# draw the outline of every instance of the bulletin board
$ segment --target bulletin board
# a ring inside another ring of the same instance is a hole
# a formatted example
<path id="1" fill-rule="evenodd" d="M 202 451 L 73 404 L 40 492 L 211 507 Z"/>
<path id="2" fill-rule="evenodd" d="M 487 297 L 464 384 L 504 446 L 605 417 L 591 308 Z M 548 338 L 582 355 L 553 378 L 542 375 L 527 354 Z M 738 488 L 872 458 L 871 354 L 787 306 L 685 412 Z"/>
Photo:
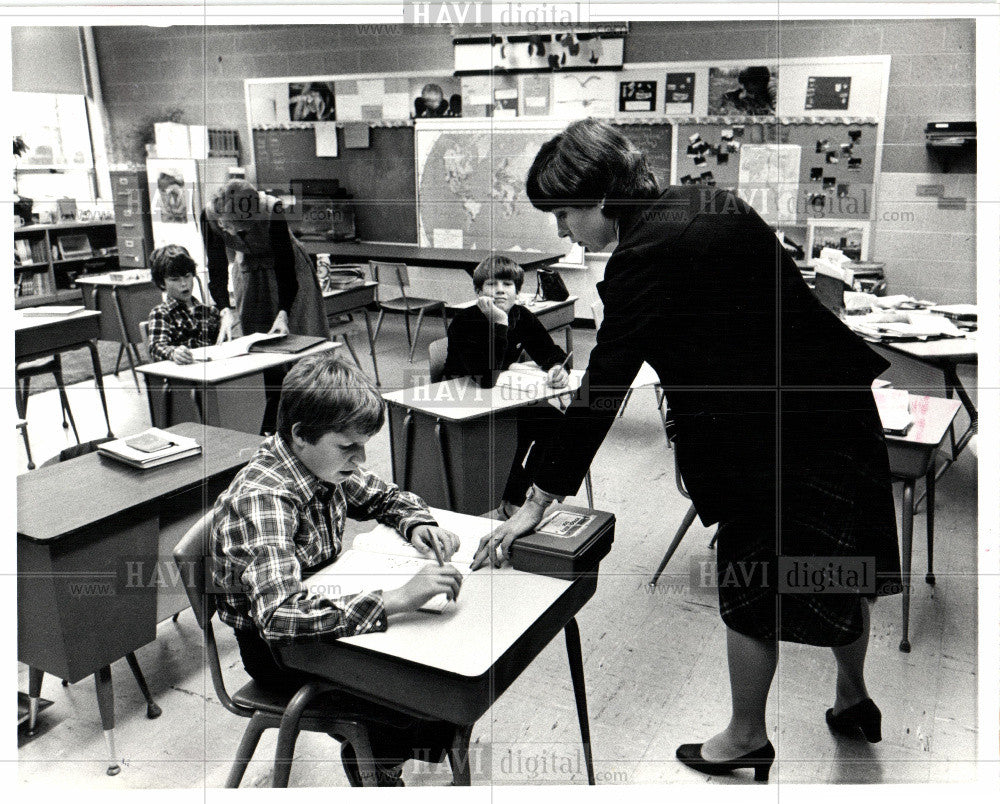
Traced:
<path id="1" fill-rule="evenodd" d="M 740 151 L 744 145 L 791 145 L 800 148 L 798 176 L 793 186 L 782 187 L 780 191 L 790 197 L 784 207 L 793 206 L 795 222 L 804 223 L 807 219 L 821 217 L 868 221 L 872 211 L 879 127 L 873 123 L 807 123 L 789 124 L 767 123 L 723 124 L 714 123 L 685 123 L 677 126 L 676 174 L 673 184 L 704 184 L 739 191 Z M 771 219 L 773 223 L 790 221 Z M 755 207 L 753 199 L 746 198 Z"/>

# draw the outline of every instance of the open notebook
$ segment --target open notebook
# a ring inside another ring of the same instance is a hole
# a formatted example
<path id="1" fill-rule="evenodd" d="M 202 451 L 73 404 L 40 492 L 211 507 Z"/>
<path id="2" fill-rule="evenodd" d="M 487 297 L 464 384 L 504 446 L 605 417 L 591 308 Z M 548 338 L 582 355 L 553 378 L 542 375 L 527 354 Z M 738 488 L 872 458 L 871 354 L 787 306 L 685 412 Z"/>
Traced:
<path id="1" fill-rule="evenodd" d="M 311 593 L 333 598 L 379 589 L 384 591 L 401 587 L 429 562 L 436 563 L 434 556 L 427 557 L 407 542 L 394 530 L 380 524 L 373 531 L 356 535 L 352 548 L 344 553 L 333 563 L 308 578 L 305 582 Z M 441 526 L 450 530 L 461 538 L 460 549 L 450 559 L 465 577 L 471 573 L 469 568 L 480 539 L 496 523 L 486 519 L 478 520 L 471 529 L 465 519 L 461 531 L 449 526 L 443 513 L 435 510 L 434 514 Z M 440 613 L 451 605 L 443 593 L 428 601 L 420 610 Z"/>
<path id="2" fill-rule="evenodd" d="M 269 352 L 294 354 L 313 347 L 327 340 L 318 336 L 306 336 L 293 334 L 283 335 L 264 333 L 255 333 L 215 345 L 190 349 L 195 361 L 222 360 L 258 352 Z"/>

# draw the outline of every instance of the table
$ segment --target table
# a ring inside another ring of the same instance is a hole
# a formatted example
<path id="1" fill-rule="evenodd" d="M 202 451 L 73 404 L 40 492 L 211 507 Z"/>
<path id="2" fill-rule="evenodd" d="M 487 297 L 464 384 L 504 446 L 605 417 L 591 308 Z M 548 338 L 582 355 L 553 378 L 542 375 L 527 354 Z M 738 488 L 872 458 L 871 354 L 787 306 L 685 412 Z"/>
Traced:
<path id="1" fill-rule="evenodd" d="M 113 436 L 109 416 L 101 366 L 96 342 L 100 335 L 100 313 L 95 311 L 82 311 L 68 315 L 48 316 L 26 315 L 24 311 L 14 311 L 15 364 L 43 358 L 80 348 L 87 348 L 90 353 L 95 379 L 108 429 L 107 436 Z"/>
<path id="2" fill-rule="evenodd" d="M 959 364 L 978 364 L 978 344 L 975 338 L 965 337 L 923 341 L 897 342 L 888 341 L 872 344 L 878 351 L 883 349 L 883 355 L 892 362 L 894 355 L 902 355 L 940 371 L 943 375 L 946 397 L 950 399 L 957 394 L 971 421 L 964 433 L 956 440 L 953 427 L 949 428 L 951 444 L 951 456 L 940 463 L 936 476 L 937 480 L 949 469 L 978 430 L 978 412 L 969 394 L 962 384 L 957 372 Z M 918 497 L 915 504 L 918 508 L 926 493 Z"/>
<path id="3" fill-rule="evenodd" d="M 256 353 L 183 365 L 167 360 L 138 367 L 137 371 L 145 376 L 151 421 L 155 427 L 164 427 L 183 421 L 191 421 L 255 434 L 259 433 L 266 403 L 264 377 L 265 370 L 293 364 L 304 357 L 337 348 L 338 344 L 326 342 L 296 354 Z M 225 344 L 206 348 L 206 353 L 220 355 L 235 344 L 255 336 L 246 336 Z"/>
<path id="4" fill-rule="evenodd" d="M 118 772 L 114 742 L 114 703 L 110 664 L 156 639 L 156 625 L 189 605 L 182 584 L 165 588 L 156 584 L 158 570 L 171 579 L 173 547 L 255 452 L 261 437 L 187 422 L 170 428 L 170 432 L 194 438 L 203 446 L 203 454 L 149 470 L 139 470 L 94 453 L 18 475 L 17 548 L 18 659 L 29 666 L 29 733 L 33 731 L 44 672 L 74 683 L 94 673 L 101 719 L 110 753 L 109 775 Z"/>
<path id="5" fill-rule="evenodd" d="M 473 725 L 559 632 L 564 630 L 589 783 L 594 784 L 583 666 L 579 630 L 575 617 L 597 589 L 597 572 L 586 573 L 571 582 L 522 572 L 507 567 L 481 570 L 465 578 L 457 605 L 446 614 L 415 613 L 394 618 L 387 631 L 339 639 L 335 644 L 309 643 L 294 644 L 280 649 L 280 659 L 289 667 L 317 675 L 358 696 L 418 717 L 444 720 L 459 726 L 454 749 L 459 761 L 452 763 L 457 782 L 471 784 L 468 759 L 469 739 Z M 440 525 L 460 534 L 474 518 L 445 511 L 432 510 Z"/>
<path id="6" fill-rule="evenodd" d="M 572 324 L 575 318 L 575 304 L 578 300 L 577 296 L 570 295 L 565 301 L 529 301 L 522 304 L 535 315 L 550 334 L 563 331 L 565 335 L 566 353 L 573 353 L 573 341 Z M 476 305 L 476 300 L 471 300 L 461 303 L 448 305 L 448 310 L 453 314 L 458 311 Z M 573 368 L 572 355 L 566 367 Z"/>
<path id="7" fill-rule="evenodd" d="M 329 322 L 337 316 L 359 312 L 363 315 L 367 333 L 371 358 L 377 387 L 380 385 L 373 332 L 368 312 L 367 305 L 375 303 L 378 283 L 371 281 L 366 281 L 359 284 L 343 288 L 324 291 L 323 296 L 326 313 Z M 345 344 L 351 352 L 353 357 L 357 360 L 350 343 L 345 340 Z"/>
<path id="8" fill-rule="evenodd" d="M 902 652 L 910 652 L 909 631 L 910 587 L 915 484 L 918 479 L 925 478 L 927 503 L 927 583 L 934 584 L 933 563 L 935 472 L 935 455 L 950 428 L 961 403 L 956 400 L 910 394 L 910 413 L 914 422 L 905 436 L 885 434 L 892 476 L 903 481 L 901 550 L 902 574 L 902 637 L 899 648 Z"/>
<path id="9" fill-rule="evenodd" d="M 333 262 L 378 260 L 383 261 L 403 262 L 410 266 L 447 267 L 464 269 L 470 274 L 481 261 L 492 254 L 506 256 L 518 263 L 526 270 L 548 266 L 563 258 L 565 254 L 524 251 L 493 251 L 482 249 L 435 248 L 413 244 L 373 242 L 357 242 L 302 240 L 302 244 L 308 254 L 329 254 Z"/>
<path id="10" fill-rule="evenodd" d="M 101 275 L 77 277 L 76 282 L 82 289 L 84 303 L 89 309 L 101 311 L 101 340 L 120 343 L 120 348 L 114 371 L 117 375 L 123 353 L 127 357 L 137 390 L 139 386 L 135 368 L 143 361 L 136 345 L 144 342 L 138 323 L 147 320 L 151 309 L 162 302 L 162 291 L 149 279 L 137 281 L 113 279 L 110 274 Z"/>
<path id="11" fill-rule="evenodd" d="M 471 378 L 458 378 L 383 394 L 389 409 L 389 432 L 393 479 L 401 488 L 418 494 L 429 504 L 466 514 L 481 514 L 498 506 L 516 446 L 516 409 L 536 402 L 546 404 L 545 400 L 568 393 L 567 389 L 538 388 L 536 393 L 521 393 L 500 385 L 492 389 L 481 389 Z M 570 371 L 571 389 L 578 389 L 583 371 Z M 424 464 L 415 472 L 413 462 L 417 455 Z"/>

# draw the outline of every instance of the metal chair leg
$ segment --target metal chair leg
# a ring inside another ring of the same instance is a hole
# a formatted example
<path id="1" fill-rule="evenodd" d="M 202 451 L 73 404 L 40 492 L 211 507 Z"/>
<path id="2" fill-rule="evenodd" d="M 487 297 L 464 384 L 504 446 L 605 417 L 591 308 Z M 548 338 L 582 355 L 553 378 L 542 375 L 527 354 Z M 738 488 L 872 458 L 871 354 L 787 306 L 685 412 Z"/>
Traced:
<path id="1" fill-rule="evenodd" d="M 585 489 L 589 508 L 594 508 L 592 481 L 590 469 L 588 470 L 585 476 Z"/>
<path id="2" fill-rule="evenodd" d="M 272 788 L 287 788 L 295 745 L 299 732 L 299 723 L 303 712 L 310 702 L 319 695 L 330 690 L 330 685 L 313 682 L 306 684 L 294 695 L 284 711 L 279 729 L 272 778 Z"/>
<path id="3" fill-rule="evenodd" d="M 376 382 L 376 387 L 380 387 L 380 382 L 374 341 L 370 318 L 366 309 L 362 308 L 362 312 L 366 327 L 370 350 L 370 354 L 373 365 L 373 369 Z"/>
<path id="4" fill-rule="evenodd" d="M 225 788 L 238 788 L 263 732 L 266 728 L 266 718 L 260 713 L 256 713 L 250 720 L 237 749 L 236 758 L 225 783 Z"/>
<path id="5" fill-rule="evenodd" d="M 630 387 L 626 392 L 622 400 L 617 417 L 618 419 L 623 418 L 626 407 L 629 401 L 633 391 L 634 390 Z"/>
<path id="6" fill-rule="evenodd" d="M 411 364 L 413 361 L 413 356 L 418 341 L 424 315 L 425 312 L 422 308 L 418 313 L 414 336 L 410 344 L 409 361 Z"/>
<path id="7" fill-rule="evenodd" d="M 134 652 L 126 653 L 126 660 L 147 703 L 147 719 L 157 719 L 162 713 L 162 709 L 158 706 L 153 698 L 143 673 Z"/>
<path id="8" fill-rule="evenodd" d="M 353 360 L 358 366 L 360 369 L 361 365 L 357 354 L 352 346 L 348 337 L 345 333 L 339 336 L 342 342 L 350 354 Z"/>
<path id="9" fill-rule="evenodd" d="M 934 585 L 936 581 L 933 569 L 934 531 L 934 517 L 936 473 L 935 461 L 933 459 L 926 477 L 926 490 L 925 497 L 926 501 L 927 553 L 927 572 L 925 579 L 928 584 Z"/>
<path id="10" fill-rule="evenodd" d="M 27 466 L 28 470 L 33 470 L 36 466 L 33 461 L 31 453 L 30 443 L 28 437 L 26 423 L 24 424 L 19 424 L 18 427 L 21 433 L 26 452 L 27 460 Z"/>
<path id="11" fill-rule="evenodd" d="M 695 507 L 690 505 L 672 541 L 652 578 L 649 583 L 649 587 L 655 587 L 660 577 L 674 554 L 678 548 L 683 538 L 693 522 L 697 514 Z"/>
<path id="12" fill-rule="evenodd" d="M 385 315 L 385 310 L 380 310 L 376 322 L 374 333 L 371 337 L 371 343 L 373 350 L 378 338 Z"/>

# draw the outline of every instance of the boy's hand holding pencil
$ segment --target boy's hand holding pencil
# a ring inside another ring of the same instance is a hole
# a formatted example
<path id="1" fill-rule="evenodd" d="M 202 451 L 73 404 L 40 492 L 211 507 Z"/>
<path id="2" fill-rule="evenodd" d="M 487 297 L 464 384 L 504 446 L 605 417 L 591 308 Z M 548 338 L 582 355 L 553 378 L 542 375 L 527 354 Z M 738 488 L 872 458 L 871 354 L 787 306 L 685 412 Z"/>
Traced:
<path id="1" fill-rule="evenodd" d="M 458 549 L 460 544 L 459 536 L 445 529 L 435 525 L 419 525 L 414 528 L 411 534 L 411 544 L 423 554 L 428 555 L 433 553 L 440 563 L 449 560 Z"/>
<path id="2" fill-rule="evenodd" d="M 546 379 L 548 385 L 553 388 L 560 388 L 569 386 L 569 375 L 566 369 L 567 364 L 572 357 L 573 353 L 571 350 L 562 363 L 549 369 Z"/>

